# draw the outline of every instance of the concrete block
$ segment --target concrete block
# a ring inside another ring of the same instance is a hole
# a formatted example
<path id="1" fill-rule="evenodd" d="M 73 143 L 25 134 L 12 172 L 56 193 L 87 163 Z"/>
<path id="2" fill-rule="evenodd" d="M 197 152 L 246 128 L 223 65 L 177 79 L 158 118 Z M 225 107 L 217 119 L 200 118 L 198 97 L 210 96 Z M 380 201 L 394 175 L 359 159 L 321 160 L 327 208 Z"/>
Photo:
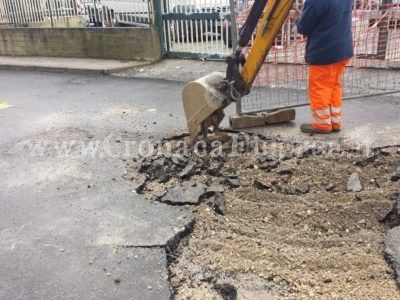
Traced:
<path id="1" fill-rule="evenodd" d="M 273 112 L 267 113 L 266 112 L 254 114 L 235 115 L 230 117 L 230 124 L 233 129 L 240 129 L 254 127 L 262 126 L 270 124 L 276 124 L 280 123 L 289 122 L 295 120 L 296 114 L 295 109 L 284 109 Z"/>
<path id="2" fill-rule="evenodd" d="M 269 113 L 265 113 L 265 120 L 266 124 L 275 124 L 293 121 L 296 117 L 296 113 L 295 109 L 284 109 Z"/>
<path id="3" fill-rule="evenodd" d="M 245 128 L 262 126 L 266 124 L 264 115 L 260 114 L 256 114 L 252 115 L 248 114 L 249 115 L 235 115 L 230 117 L 230 124 L 232 129 L 240 129 Z"/>

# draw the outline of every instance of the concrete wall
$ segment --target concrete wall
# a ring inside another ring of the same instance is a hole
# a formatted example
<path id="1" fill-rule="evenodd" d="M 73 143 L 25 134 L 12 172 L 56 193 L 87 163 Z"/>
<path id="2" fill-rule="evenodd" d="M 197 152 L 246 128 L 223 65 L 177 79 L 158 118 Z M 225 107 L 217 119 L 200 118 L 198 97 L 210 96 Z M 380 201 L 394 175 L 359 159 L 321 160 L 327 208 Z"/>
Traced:
<path id="1" fill-rule="evenodd" d="M 40 56 L 63 57 L 88 58 L 107 59 L 130 60 L 159 61 L 161 57 L 160 45 L 158 32 L 156 28 L 0 28 L 0 55 L 15 56 Z"/>

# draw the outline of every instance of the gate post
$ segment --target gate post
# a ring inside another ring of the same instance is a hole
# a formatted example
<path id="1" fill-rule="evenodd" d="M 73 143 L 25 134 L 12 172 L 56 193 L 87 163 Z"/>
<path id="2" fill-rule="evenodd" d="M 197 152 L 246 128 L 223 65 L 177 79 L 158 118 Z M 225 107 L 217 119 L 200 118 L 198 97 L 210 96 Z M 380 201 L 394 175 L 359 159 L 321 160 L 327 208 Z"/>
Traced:
<path id="1" fill-rule="evenodd" d="M 153 18 L 152 26 L 154 26 L 158 29 L 160 42 L 161 50 L 161 57 L 165 56 L 165 40 L 163 32 L 163 28 L 162 7 L 161 0 L 150 0 L 152 1 L 153 9 Z"/>
<path id="2" fill-rule="evenodd" d="M 238 45 L 237 28 L 237 24 L 236 20 L 237 16 L 236 13 L 236 9 L 235 0 L 229 0 L 230 10 L 230 14 L 231 32 L 230 32 L 232 39 L 232 45 L 233 53 L 235 52 Z M 239 4 L 237 4 L 237 8 L 239 8 Z"/>

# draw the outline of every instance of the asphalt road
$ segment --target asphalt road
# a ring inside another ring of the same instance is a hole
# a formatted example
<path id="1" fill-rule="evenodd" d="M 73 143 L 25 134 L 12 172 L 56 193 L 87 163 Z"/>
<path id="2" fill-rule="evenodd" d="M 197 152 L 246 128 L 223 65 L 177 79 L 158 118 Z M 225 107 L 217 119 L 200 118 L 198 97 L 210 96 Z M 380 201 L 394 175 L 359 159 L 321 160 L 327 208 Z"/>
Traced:
<path id="1" fill-rule="evenodd" d="M 131 184 L 122 178 L 127 165 L 134 155 L 135 147 L 126 151 L 125 142 L 139 142 L 144 139 L 156 139 L 184 128 L 180 103 L 180 84 L 152 81 L 64 74 L 39 73 L 20 71 L 0 71 L 0 103 L 5 101 L 14 106 L 0 110 L 0 267 L 0 299 L 168 299 L 171 294 L 166 265 L 166 253 L 164 248 L 193 218 L 183 209 L 149 201 L 132 192 Z M 97 151 L 91 151 L 90 145 L 100 145 Z"/>
<path id="2" fill-rule="evenodd" d="M 56 298 L 89 299 L 168 299 L 171 294 L 166 265 L 167 261 L 165 246 L 192 221 L 192 216 L 184 209 L 152 202 L 132 192 L 132 184 L 123 178 L 127 165 L 135 154 L 141 141 L 150 139 L 157 140 L 186 130 L 180 95 L 183 84 L 171 81 L 31 72 L 25 71 L 0 71 L 0 103 L 7 101 L 12 107 L 0 109 L 0 267 L 0 299 L 41 299 Z M 329 137 L 311 137 L 299 134 L 298 124 L 309 120 L 308 108 L 299 109 L 296 123 L 253 130 L 266 134 L 306 140 L 343 138 L 353 143 L 363 143 L 376 146 L 399 144 L 400 136 L 399 114 L 400 110 L 400 99 L 391 96 L 350 101 L 345 107 L 346 127 L 342 134 Z M 227 113 L 235 112 L 232 105 Z"/>

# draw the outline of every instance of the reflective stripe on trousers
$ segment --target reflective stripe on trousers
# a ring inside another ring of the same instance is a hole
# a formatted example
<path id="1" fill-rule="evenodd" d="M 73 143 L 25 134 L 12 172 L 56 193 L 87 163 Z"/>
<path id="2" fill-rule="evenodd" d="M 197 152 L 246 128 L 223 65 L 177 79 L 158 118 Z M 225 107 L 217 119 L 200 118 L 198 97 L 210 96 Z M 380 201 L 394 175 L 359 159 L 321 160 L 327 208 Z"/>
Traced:
<path id="1" fill-rule="evenodd" d="M 334 64 L 326 65 L 311 65 L 309 68 L 309 85 L 308 89 L 310 100 L 311 109 L 313 114 L 313 127 L 319 129 L 329 131 L 333 128 L 340 128 L 342 117 L 342 89 L 341 78 L 345 70 L 345 67 L 349 60 L 345 60 Z"/>
<path id="2" fill-rule="evenodd" d="M 331 106 L 331 110 L 332 124 L 333 128 L 339 128 L 341 127 L 342 115 L 342 109 L 341 107 L 337 107 Z"/>
<path id="3" fill-rule="evenodd" d="M 317 124 L 319 126 L 331 126 L 331 112 L 329 108 L 325 109 L 319 110 L 312 110 L 313 124 Z"/>

